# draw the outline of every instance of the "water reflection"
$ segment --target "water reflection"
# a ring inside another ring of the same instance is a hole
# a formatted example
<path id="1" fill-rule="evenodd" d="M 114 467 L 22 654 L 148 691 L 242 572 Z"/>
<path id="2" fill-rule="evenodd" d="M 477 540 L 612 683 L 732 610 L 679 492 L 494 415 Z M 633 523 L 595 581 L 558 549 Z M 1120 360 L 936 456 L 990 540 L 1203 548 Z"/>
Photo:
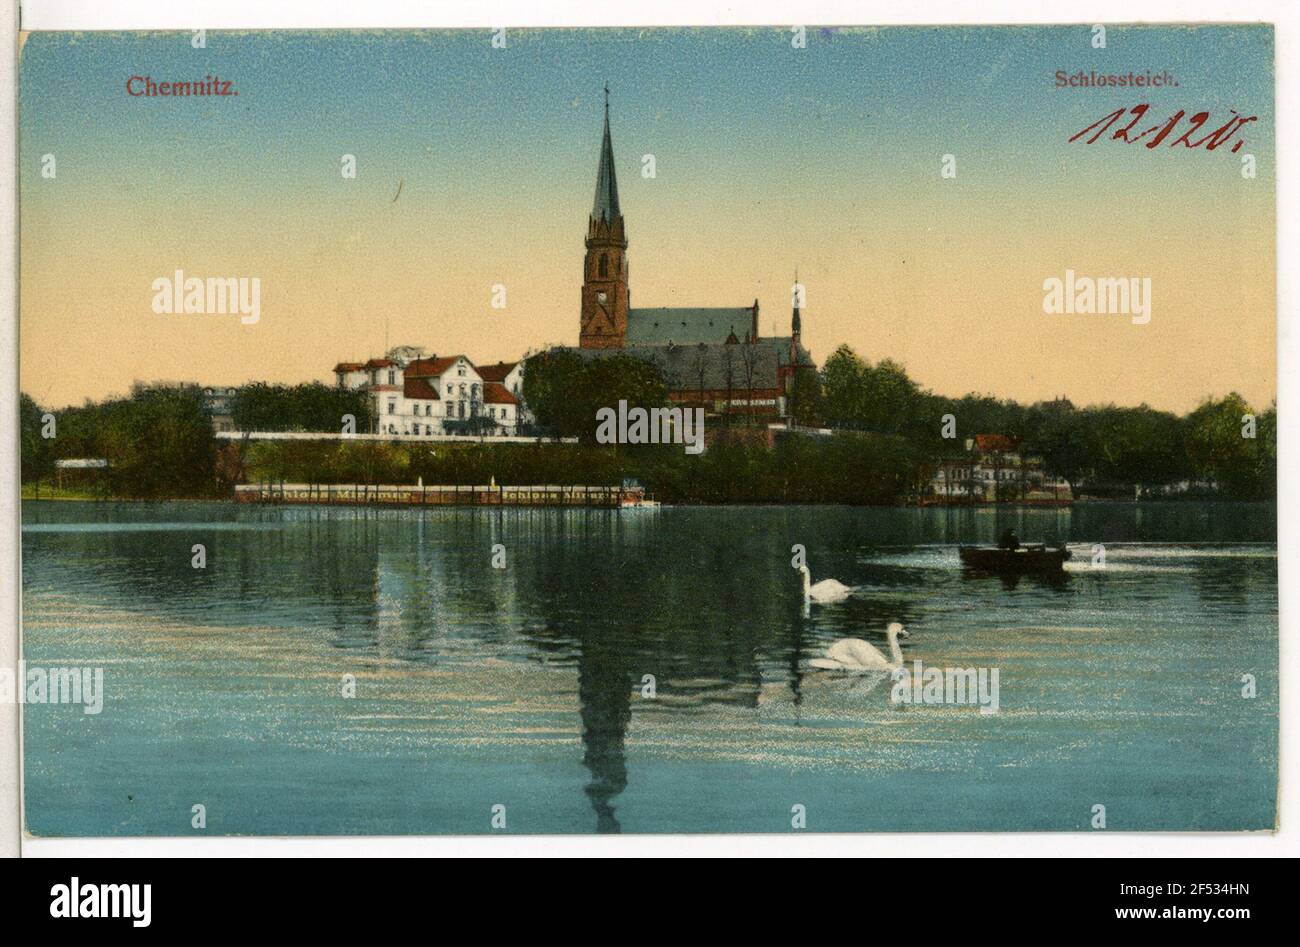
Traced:
<path id="1" fill-rule="evenodd" d="M 791 714 L 768 726 L 803 726 L 808 662 L 841 636 L 881 642 L 886 624 L 899 620 L 915 635 L 905 647 L 915 649 L 935 615 L 969 614 L 972 626 L 1011 604 L 1040 616 L 1068 610 L 1085 594 L 1092 624 L 1111 603 L 1172 594 L 1169 572 L 1116 570 L 1107 577 L 1060 574 L 990 577 L 958 568 L 956 543 L 987 543 L 1009 525 L 1034 541 L 1071 542 L 1228 541 L 1272 535 L 1272 507 L 1216 512 L 1212 524 L 1189 508 L 1036 510 L 683 509 L 641 514 L 603 511 L 430 511 L 233 508 L 223 505 L 135 505 L 109 513 L 110 504 L 24 504 L 25 525 L 153 523 L 156 528 L 24 532 L 24 589 L 71 595 L 84 607 L 111 603 L 194 626 L 275 626 L 302 655 L 313 649 L 460 673 L 492 661 L 544 667 L 574 689 L 584 783 L 569 790 L 586 798 L 599 833 L 620 832 L 619 798 L 628 788 L 628 752 L 640 713 L 705 716 L 715 711 L 754 711 L 776 691 L 789 695 Z M 1251 601 L 1252 590 L 1275 591 L 1275 559 L 1176 558 L 1201 601 L 1237 613 L 1268 606 L 1267 594 Z M 802 613 L 801 578 L 789 565 L 791 544 L 803 543 L 816 574 L 835 576 L 860 591 L 844 603 Z M 208 570 L 191 569 L 189 549 L 195 541 L 208 544 Z M 649 674 L 655 681 L 654 708 L 646 706 L 639 689 Z M 1110 560 L 1119 567 L 1139 561 L 1139 552 L 1119 552 Z M 505 549 L 505 569 L 491 564 L 497 547 Z M 430 701 L 472 699 L 433 692 Z"/>

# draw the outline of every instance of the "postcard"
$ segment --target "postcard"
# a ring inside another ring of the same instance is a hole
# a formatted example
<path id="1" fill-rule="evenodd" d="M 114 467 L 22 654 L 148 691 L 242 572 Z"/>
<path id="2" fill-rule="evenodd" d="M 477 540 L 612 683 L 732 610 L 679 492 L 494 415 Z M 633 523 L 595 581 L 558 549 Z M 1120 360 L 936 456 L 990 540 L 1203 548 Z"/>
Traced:
<path id="1" fill-rule="evenodd" d="M 403 836 L 742 833 L 1272 831 L 1277 826 L 1279 715 L 1274 37 L 1271 25 L 1078 25 L 1029 26 L 34 32 L 21 35 L 19 82 L 22 664 L 0 673 L 0 698 L 21 705 L 26 837 Z"/>

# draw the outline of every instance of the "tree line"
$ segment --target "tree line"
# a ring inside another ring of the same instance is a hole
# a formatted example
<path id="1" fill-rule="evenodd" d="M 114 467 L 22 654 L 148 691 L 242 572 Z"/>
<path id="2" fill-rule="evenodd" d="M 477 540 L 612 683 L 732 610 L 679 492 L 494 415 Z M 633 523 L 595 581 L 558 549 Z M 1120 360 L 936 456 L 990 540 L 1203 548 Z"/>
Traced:
<path id="1" fill-rule="evenodd" d="M 293 432 L 343 432 L 345 417 L 353 418 L 353 433 L 369 433 L 372 429 L 373 419 L 371 401 L 364 391 L 330 386 L 317 382 L 294 385 L 273 385 L 259 382 L 239 387 L 231 401 L 231 414 L 235 429 L 241 431 Z"/>
<path id="2" fill-rule="evenodd" d="M 39 483 L 53 477 L 57 460 L 77 458 L 107 459 L 109 467 L 95 474 L 98 490 L 110 496 L 148 499 L 215 496 L 220 490 L 215 478 L 216 448 L 211 421 L 205 407 L 202 389 L 197 386 L 136 386 L 130 396 L 51 412 L 43 410 L 25 393 L 20 398 L 21 471 L 23 483 Z"/>
<path id="3" fill-rule="evenodd" d="M 979 434 L 1006 434 L 1020 439 L 1025 450 L 1042 456 L 1047 470 L 1086 490 L 1124 487 L 1124 495 L 1133 496 L 1132 487 L 1157 488 L 1188 481 L 1211 482 L 1218 493 L 1235 498 L 1254 499 L 1276 496 L 1276 405 L 1258 411 L 1237 393 L 1206 399 L 1194 410 L 1183 416 L 1142 405 L 1127 408 L 1111 404 L 1077 407 L 1065 399 L 1029 404 L 974 393 L 955 399 L 923 390 L 898 363 L 885 359 L 873 365 L 842 344 L 828 359 L 819 373 L 808 372 L 794 398 L 793 411 L 799 423 L 899 435 L 936 457 L 960 453 L 966 438 Z M 956 437 L 944 437 L 954 426 Z"/>
<path id="4" fill-rule="evenodd" d="M 530 358 L 522 391 L 542 433 L 578 437 L 579 445 L 473 445 L 295 442 L 217 445 L 201 387 L 136 385 L 130 396 L 47 413 L 28 395 L 21 395 L 21 463 L 24 484 L 49 480 L 60 458 L 91 457 L 109 460 L 102 486 L 114 496 L 151 498 L 226 495 L 232 483 L 247 479 L 284 479 L 313 482 L 410 482 L 422 476 L 426 483 L 607 483 L 635 477 L 668 502 L 889 502 L 922 492 L 937 459 L 961 453 L 966 438 L 983 433 L 1011 434 L 1078 490 L 1131 496 L 1134 483 L 1150 489 L 1191 480 L 1211 484 L 1218 495 L 1246 499 L 1269 498 L 1276 494 L 1276 407 L 1257 411 L 1236 393 L 1209 399 L 1185 416 L 1142 406 L 1095 405 L 1079 408 L 1064 399 L 1027 405 L 976 393 L 953 399 L 924 390 L 890 359 L 871 364 L 841 345 L 819 370 L 800 371 L 789 392 L 789 408 L 798 424 L 835 430 L 831 438 L 787 437 L 770 449 L 757 438 L 711 436 L 705 455 L 689 457 L 677 446 L 595 446 L 596 411 L 625 399 L 630 406 L 661 407 L 668 403 L 668 386 L 654 365 L 625 352 L 593 359 L 560 348 Z M 346 414 L 356 418 L 356 432 L 368 432 L 373 419 L 365 393 L 313 383 L 295 386 L 247 385 L 232 396 L 231 411 L 237 430 L 339 432 Z M 739 435 L 753 419 L 724 417 L 710 420 Z"/>

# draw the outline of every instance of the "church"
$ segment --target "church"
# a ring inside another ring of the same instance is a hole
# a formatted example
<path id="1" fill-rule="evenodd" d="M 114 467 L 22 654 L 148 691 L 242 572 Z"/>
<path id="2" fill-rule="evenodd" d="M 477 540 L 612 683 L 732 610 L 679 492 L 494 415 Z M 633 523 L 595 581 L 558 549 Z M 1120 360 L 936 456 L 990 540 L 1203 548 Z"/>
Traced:
<path id="1" fill-rule="evenodd" d="M 632 308 L 628 275 L 627 230 L 620 206 L 609 118 L 609 94 L 606 86 L 604 124 L 593 205 L 587 225 L 578 352 L 590 358 L 620 350 L 655 363 L 667 382 L 671 402 L 705 408 L 710 413 L 748 414 L 773 419 L 787 416 L 795 374 L 801 369 L 816 370 L 812 358 L 801 344 L 801 312 L 793 307 L 790 336 L 760 336 L 758 300 L 748 307 Z"/>

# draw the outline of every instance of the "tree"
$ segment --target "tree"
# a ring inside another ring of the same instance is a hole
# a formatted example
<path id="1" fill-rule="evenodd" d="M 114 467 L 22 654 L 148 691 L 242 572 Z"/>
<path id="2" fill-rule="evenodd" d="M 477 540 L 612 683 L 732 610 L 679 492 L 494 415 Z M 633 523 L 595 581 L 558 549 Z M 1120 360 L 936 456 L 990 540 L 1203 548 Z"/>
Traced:
<path id="1" fill-rule="evenodd" d="M 703 405 L 707 403 L 705 382 L 710 362 L 709 349 L 705 343 L 700 343 L 696 348 L 691 358 L 691 370 L 698 382 L 699 404 Z"/>
<path id="2" fill-rule="evenodd" d="M 245 431 L 298 431 L 341 432 L 345 415 L 351 415 L 356 419 L 355 432 L 367 432 L 372 428 L 371 401 L 364 391 L 334 387 L 315 382 L 293 386 L 271 385 L 259 382 L 241 387 L 232 399 L 231 414 L 236 428 Z"/>
<path id="3" fill-rule="evenodd" d="M 28 395 L 24 393 L 20 395 L 20 458 L 21 480 L 25 483 L 38 481 L 48 476 L 54 469 L 55 456 L 52 447 L 52 440 L 43 436 L 42 430 L 44 426 L 43 417 L 46 412 Z"/>
<path id="4" fill-rule="evenodd" d="M 737 369 L 737 357 L 734 350 L 736 346 L 732 344 L 724 345 L 722 356 L 722 370 L 725 389 L 724 422 L 729 427 L 732 410 L 732 405 Z"/>
<path id="5" fill-rule="evenodd" d="M 835 427 L 848 428 L 859 428 L 865 423 L 866 407 L 863 401 L 866 364 L 848 345 L 841 345 L 827 359 L 821 371 L 824 415 L 828 423 Z"/>
<path id="6" fill-rule="evenodd" d="M 541 426 L 558 436 L 576 436 L 587 442 L 594 440 L 598 411 L 603 408 L 617 409 L 620 401 L 625 401 L 629 407 L 661 407 L 667 402 L 667 387 L 658 369 L 648 361 L 623 352 L 587 358 L 568 349 L 553 349 L 530 358 L 524 378 L 524 398 Z"/>
<path id="7" fill-rule="evenodd" d="M 821 381 L 817 372 L 813 369 L 800 367 L 795 372 L 791 381 L 789 398 L 791 403 L 790 410 L 793 419 L 796 424 L 813 427 L 819 426 L 822 422 L 822 407 L 823 395 Z"/>
<path id="8" fill-rule="evenodd" d="M 1235 392 L 1219 400 L 1208 399 L 1187 417 L 1187 454 L 1197 473 L 1216 482 L 1230 496 L 1245 498 L 1261 498 L 1275 495 L 1276 413 L 1273 407 L 1262 416 L 1266 423 L 1261 422 L 1244 398 Z M 1251 418 L 1254 422 L 1254 437 L 1248 437 Z"/>

